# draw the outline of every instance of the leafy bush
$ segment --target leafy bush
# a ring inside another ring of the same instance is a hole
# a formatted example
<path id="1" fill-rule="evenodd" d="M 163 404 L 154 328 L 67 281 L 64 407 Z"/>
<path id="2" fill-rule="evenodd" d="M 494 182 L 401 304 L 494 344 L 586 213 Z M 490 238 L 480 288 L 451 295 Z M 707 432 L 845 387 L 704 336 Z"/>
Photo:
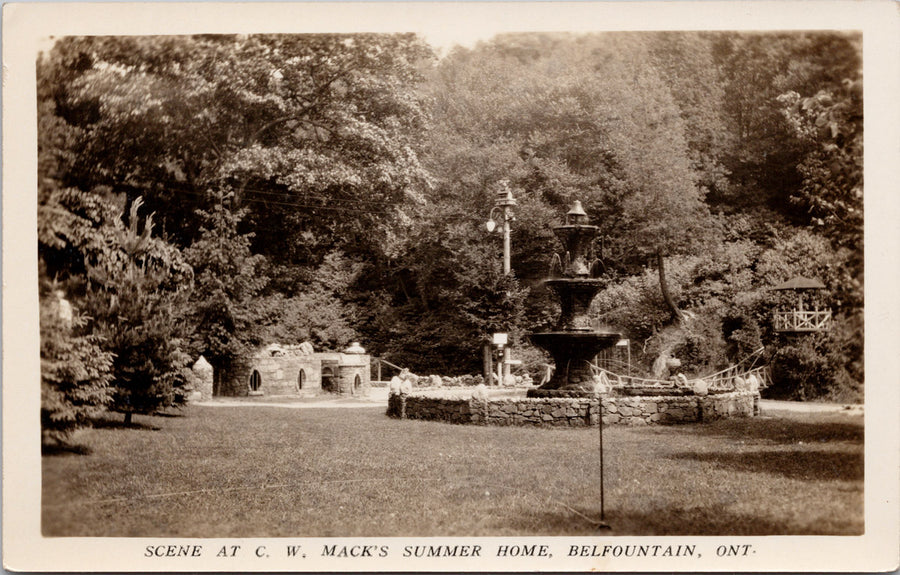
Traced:
<path id="1" fill-rule="evenodd" d="M 621 331 L 625 336 L 637 341 L 643 341 L 649 338 L 669 321 L 671 313 L 666 306 L 660 292 L 658 280 L 655 272 L 646 269 L 642 275 L 627 277 L 609 286 L 596 297 L 592 305 L 592 313 L 597 323 Z M 670 280 L 675 294 L 679 282 Z M 670 268 L 677 267 L 670 264 Z M 670 272 L 670 276 L 677 275 Z"/>
<path id="2" fill-rule="evenodd" d="M 761 317 L 757 309 L 760 305 L 761 299 L 756 297 L 744 297 L 732 302 L 723 315 L 722 322 L 722 333 L 726 343 L 728 357 L 733 361 L 739 361 L 759 349 L 763 345 L 763 328 L 760 323 Z"/>
<path id="3" fill-rule="evenodd" d="M 701 376 L 726 367 L 729 362 L 726 351 L 726 344 L 723 337 L 720 317 L 713 309 L 706 312 L 702 311 L 693 320 L 689 321 L 682 342 L 673 348 L 673 355 L 681 361 L 681 366 L 680 370 L 686 374 Z"/>
<path id="4" fill-rule="evenodd" d="M 91 420 L 102 412 L 111 398 L 112 365 L 113 355 L 101 349 L 98 337 L 85 332 L 88 325 L 88 319 L 71 309 L 71 305 L 56 292 L 48 281 L 42 281 L 40 305 L 41 363 L 41 425 L 44 439 L 60 442 L 68 439 L 72 432 L 89 425 Z"/>
<path id="5" fill-rule="evenodd" d="M 274 322 L 265 332 L 265 339 L 272 342 L 297 343 L 309 340 L 316 349 L 337 350 L 358 339 L 357 333 L 350 324 L 353 314 L 353 306 L 343 303 L 332 294 L 319 285 L 312 284 L 305 287 L 304 291 L 290 298 L 284 298 L 280 293 L 256 301 L 260 306 L 271 309 Z"/>
<path id="6" fill-rule="evenodd" d="M 524 344 L 514 348 L 513 355 L 514 359 L 522 360 L 521 371 L 528 374 L 535 384 L 541 382 L 546 372 L 546 365 L 552 363 L 552 358 L 543 350 L 532 345 Z"/>
<path id="7" fill-rule="evenodd" d="M 862 402 L 862 355 L 863 343 L 858 335 L 862 331 L 853 325 L 860 318 L 836 318 L 832 331 L 825 333 L 790 336 L 775 352 L 770 363 L 772 371 L 773 385 L 767 392 L 767 397 L 796 400 L 827 400 L 845 402 Z"/>
<path id="8" fill-rule="evenodd" d="M 774 385 L 767 394 L 771 397 L 783 399 L 798 400 L 807 400 L 821 397 L 827 394 L 828 388 L 828 360 L 820 350 L 821 342 L 816 342 L 814 337 L 809 337 L 792 344 L 783 345 L 777 349 L 773 356 L 771 364 Z"/>

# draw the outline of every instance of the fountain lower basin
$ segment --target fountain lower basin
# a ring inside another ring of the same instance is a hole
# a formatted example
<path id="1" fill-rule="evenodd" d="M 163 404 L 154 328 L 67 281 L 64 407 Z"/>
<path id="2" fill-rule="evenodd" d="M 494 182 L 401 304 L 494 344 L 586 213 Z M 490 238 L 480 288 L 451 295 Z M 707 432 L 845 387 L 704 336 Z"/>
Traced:
<path id="1" fill-rule="evenodd" d="M 459 424 L 547 427 L 586 427 L 599 425 L 601 414 L 604 425 L 664 425 L 688 423 L 703 423 L 731 417 L 750 417 L 758 414 L 759 392 L 740 390 L 713 393 L 701 396 L 693 394 L 665 395 L 665 389 L 654 395 L 620 395 L 617 390 L 607 394 L 532 397 L 526 395 L 526 390 L 511 390 L 507 388 L 479 389 L 449 389 L 432 388 L 414 390 L 408 393 L 392 392 L 389 396 L 387 415 L 398 418 L 438 421 Z"/>
<path id="2" fill-rule="evenodd" d="M 594 382 L 591 362 L 601 350 L 614 346 L 621 337 L 620 333 L 592 331 L 555 331 L 529 334 L 529 339 L 536 345 L 548 351 L 553 358 L 556 368 L 550 380 L 538 389 L 529 390 L 529 397 L 548 397 L 559 396 L 558 392 L 576 392 L 582 395 L 592 395 L 594 391 Z"/>

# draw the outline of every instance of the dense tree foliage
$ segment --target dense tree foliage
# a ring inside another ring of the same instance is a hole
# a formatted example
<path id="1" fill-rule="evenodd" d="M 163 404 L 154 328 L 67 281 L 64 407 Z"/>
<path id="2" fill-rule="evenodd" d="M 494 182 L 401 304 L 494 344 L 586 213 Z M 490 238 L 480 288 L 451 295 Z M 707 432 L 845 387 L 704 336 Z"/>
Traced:
<path id="1" fill-rule="evenodd" d="M 176 400 L 188 361 L 203 353 L 218 369 L 263 343 L 308 341 L 333 350 L 359 338 L 370 351 L 421 372 L 463 373 L 480 370 L 480 347 L 492 331 L 508 331 L 521 352 L 539 362 L 522 335 L 553 325 L 557 306 L 541 282 L 559 245 L 550 230 L 578 198 L 601 230 L 596 247 L 609 285 L 592 306 L 597 324 L 616 328 L 633 340 L 637 367 L 647 371 L 662 354 L 677 355 L 694 374 L 730 364 L 765 345 L 785 382 L 784 395 L 811 397 L 857 391 L 862 381 L 862 104 L 859 35 L 833 33 L 667 33 L 509 34 L 438 59 L 415 35 L 352 34 L 62 38 L 38 62 L 39 224 L 45 429 L 65 434 L 105 405 L 143 412 Z M 798 344 L 775 333 L 770 316 L 779 299 L 769 288 L 798 274 L 820 278 L 827 286 L 820 299 L 835 310 L 835 328 L 828 336 Z M 501 241 L 483 228 L 503 182 L 508 182 L 516 197 L 511 276 L 500 270 Z M 63 301 L 76 311 L 62 328 L 58 307 Z M 814 385 L 796 375 L 816 372 Z"/>
<path id="2" fill-rule="evenodd" d="M 88 284 L 85 301 L 97 324 L 97 333 L 102 339 L 103 347 L 113 353 L 113 390 L 111 408 L 125 414 L 126 423 L 130 423 L 133 413 L 151 413 L 160 408 L 183 403 L 187 377 L 186 370 L 190 359 L 183 349 L 184 328 L 181 317 L 192 282 L 192 271 L 177 248 L 154 236 L 152 216 L 141 218 L 138 214 L 143 202 L 139 198 L 131 204 L 129 222 L 126 227 L 120 218 L 111 223 L 114 243 L 88 264 L 87 274 Z"/>
<path id="3" fill-rule="evenodd" d="M 175 244 L 186 248 L 198 235 L 194 208 L 208 209 L 224 194 L 235 208 L 246 208 L 245 227 L 254 232 L 254 250 L 289 265 L 317 262 L 322 246 L 345 245 L 366 253 L 390 253 L 397 249 L 391 225 L 404 217 L 403 204 L 420 201 L 427 176 L 419 166 L 414 144 L 426 121 L 423 109 L 411 89 L 417 73 L 416 63 L 427 55 L 427 48 L 412 35 L 247 36 L 62 38 L 45 65 L 59 79 L 52 95 L 59 116 L 78 131 L 77 144 L 81 148 L 67 174 L 70 184 L 86 190 L 102 184 L 133 197 L 140 194 L 158 217 L 162 230 Z"/>
<path id="4" fill-rule="evenodd" d="M 805 98 L 792 90 L 778 98 L 785 107 L 784 111 L 798 138 L 808 146 L 808 151 L 797 168 L 804 180 L 792 197 L 795 203 L 802 207 L 812 223 L 820 228 L 837 249 L 846 248 L 847 266 L 841 284 L 849 305 L 858 306 L 862 304 L 863 240 L 863 189 L 862 88 L 858 74 L 845 78 L 841 86 L 832 90 L 821 90 Z"/>
<path id="5" fill-rule="evenodd" d="M 767 206 L 790 218 L 803 218 L 803 213 L 789 199 L 802 182 L 802 175 L 798 169 L 807 148 L 795 135 L 790 124 L 784 117 L 778 97 L 792 91 L 807 97 L 812 96 L 821 90 L 830 91 L 840 87 L 844 80 L 857 78 L 861 67 L 860 36 L 835 33 L 813 33 L 751 34 L 718 34 L 713 36 L 715 60 L 719 68 L 725 94 L 724 106 L 727 129 L 735 139 L 733 146 L 723 157 L 723 163 L 730 173 L 731 193 L 727 198 L 733 206 Z"/>
<path id="6" fill-rule="evenodd" d="M 652 64 L 651 52 L 639 36 L 619 35 L 582 37 L 515 35 L 502 37 L 474 52 L 459 51 L 440 64 L 433 86 L 436 102 L 427 166 L 437 177 L 441 200 L 453 205 L 455 200 L 490 208 L 492 181 L 508 176 L 523 193 L 517 232 L 516 272 L 528 281 L 544 276 L 549 255 L 557 249 L 547 226 L 576 199 L 581 200 L 603 230 L 606 251 L 628 256 L 615 259 L 619 266 L 639 266 L 652 261 L 662 271 L 663 256 L 696 249 L 715 235 L 716 227 L 708 213 L 692 162 L 686 135 L 686 126 L 660 72 Z M 677 306 L 669 299 L 672 312 L 678 314 Z"/>

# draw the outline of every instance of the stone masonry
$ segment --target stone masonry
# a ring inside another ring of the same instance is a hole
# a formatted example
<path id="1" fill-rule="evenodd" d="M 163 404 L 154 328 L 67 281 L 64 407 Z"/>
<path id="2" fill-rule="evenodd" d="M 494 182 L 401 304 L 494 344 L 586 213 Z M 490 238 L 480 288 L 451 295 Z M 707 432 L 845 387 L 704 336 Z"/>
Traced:
<path id="1" fill-rule="evenodd" d="M 602 402 L 603 424 L 647 425 L 704 422 L 729 417 L 749 417 L 755 415 L 759 394 L 755 392 L 741 391 L 703 396 L 616 397 L 588 398 L 510 398 L 480 399 L 477 394 L 471 398 L 429 396 L 428 392 L 417 391 L 408 393 L 390 393 L 387 415 L 400 418 L 434 420 L 462 424 L 547 426 L 589 426 L 598 424 L 599 408 Z"/>
<path id="2" fill-rule="evenodd" d="M 370 391 L 370 357 L 358 343 L 354 343 L 342 352 L 315 352 L 309 343 L 297 345 L 286 345 L 272 344 L 260 349 L 254 354 L 236 359 L 228 369 L 219 374 L 212 395 L 237 397 L 254 396 L 283 396 L 316 394 L 328 391 L 344 395 L 368 395 Z"/>

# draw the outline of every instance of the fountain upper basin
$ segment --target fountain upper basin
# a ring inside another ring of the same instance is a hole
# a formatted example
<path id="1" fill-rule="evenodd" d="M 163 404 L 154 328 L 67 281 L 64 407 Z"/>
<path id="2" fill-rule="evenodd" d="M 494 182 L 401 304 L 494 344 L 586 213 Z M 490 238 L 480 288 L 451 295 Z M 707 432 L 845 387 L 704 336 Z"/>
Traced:
<path id="1" fill-rule="evenodd" d="M 532 342 L 553 354 L 554 350 L 559 348 L 570 349 L 574 346 L 582 348 L 595 348 L 599 351 L 616 344 L 621 338 L 621 334 L 616 332 L 596 331 L 586 329 L 581 331 L 559 331 L 532 333 L 528 337 Z"/>

